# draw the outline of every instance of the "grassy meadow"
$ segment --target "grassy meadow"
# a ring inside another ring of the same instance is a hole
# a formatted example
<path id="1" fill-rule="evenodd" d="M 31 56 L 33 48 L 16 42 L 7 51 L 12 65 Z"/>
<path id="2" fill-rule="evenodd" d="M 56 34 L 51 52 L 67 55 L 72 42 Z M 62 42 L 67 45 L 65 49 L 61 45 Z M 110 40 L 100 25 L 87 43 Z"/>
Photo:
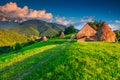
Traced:
<path id="1" fill-rule="evenodd" d="M 46 41 L 48 42 L 38 42 L 29 46 L 24 47 L 18 52 L 13 52 L 2 54 L 0 54 L 0 80 L 120 80 L 120 43 L 116 43 L 98 42 L 82 42 L 70 41 L 67 39 L 61 39 L 55 38 L 57 39 L 53 39 Z"/>

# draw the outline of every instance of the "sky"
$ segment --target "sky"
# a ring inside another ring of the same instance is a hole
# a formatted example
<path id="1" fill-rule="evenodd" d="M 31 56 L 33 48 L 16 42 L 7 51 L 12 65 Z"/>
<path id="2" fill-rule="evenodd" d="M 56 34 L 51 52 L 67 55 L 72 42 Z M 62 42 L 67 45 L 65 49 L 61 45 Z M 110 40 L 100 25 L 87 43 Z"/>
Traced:
<path id="1" fill-rule="evenodd" d="M 0 11 L 4 12 L 7 15 L 11 16 L 15 18 L 16 17 L 21 17 L 25 19 L 37 19 L 44 20 L 50 22 L 61 24 L 68 26 L 71 24 L 75 25 L 76 28 L 79 29 L 88 22 L 92 22 L 96 20 L 97 21 L 104 21 L 108 23 L 113 30 L 120 29 L 120 0 L 0 0 Z"/>

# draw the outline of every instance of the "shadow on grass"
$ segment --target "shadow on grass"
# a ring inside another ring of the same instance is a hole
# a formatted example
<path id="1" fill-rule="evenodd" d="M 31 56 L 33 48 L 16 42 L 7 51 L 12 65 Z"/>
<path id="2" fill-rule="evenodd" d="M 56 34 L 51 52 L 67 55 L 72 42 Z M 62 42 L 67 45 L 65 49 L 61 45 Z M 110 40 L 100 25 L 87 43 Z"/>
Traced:
<path id="1" fill-rule="evenodd" d="M 6 46 L 0 47 L 0 55 L 2 56 L 3 55 L 4 57 L 4 53 L 6 55 L 7 54 L 8 56 L 8 53 L 14 52 L 15 53 L 22 52 L 26 50 L 32 49 L 45 46 L 50 45 L 54 45 L 61 44 L 67 41 L 67 39 L 53 39 L 49 40 L 45 42 L 36 42 L 33 44 L 27 46 L 23 46 L 22 49 L 15 51 L 17 50 L 13 50 L 11 46 Z"/>
<path id="2" fill-rule="evenodd" d="M 56 40 L 53 39 L 51 40 L 49 40 L 45 42 L 37 42 L 29 46 L 27 46 L 23 48 L 19 51 L 19 52 L 23 51 L 22 52 L 26 50 L 37 48 L 42 47 L 49 45 L 59 45 L 65 43 L 63 42 L 67 42 L 67 39 L 54 39 Z"/>

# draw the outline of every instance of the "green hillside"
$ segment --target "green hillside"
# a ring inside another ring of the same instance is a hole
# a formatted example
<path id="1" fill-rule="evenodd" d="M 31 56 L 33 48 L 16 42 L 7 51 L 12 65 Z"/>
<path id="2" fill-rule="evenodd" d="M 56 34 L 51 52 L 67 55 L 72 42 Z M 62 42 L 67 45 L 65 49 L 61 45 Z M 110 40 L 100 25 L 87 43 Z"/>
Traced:
<path id="1" fill-rule="evenodd" d="M 17 42 L 18 42 L 22 43 L 27 41 L 27 37 L 23 35 L 21 35 L 13 31 L 12 31 L 5 29 L 0 29 L 0 46 L 5 46 L 12 45 Z"/>
<path id="2" fill-rule="evenodd" d="M 23 34 L 29 37 L 29 36 L 33 35 L 38 36 L 47 36 L 52 37 L 58 34 L 60 30 L 61 31 L 64 31 L 65 27 L 65 26 L 59 24 L 53 23 L 49 23 L 44 21 L 38 20 L 29 20 L 21 23 L 19 24 L 21 25 L 10 28 L 10 30 L 15 31 L 21 34 Z"/>
<path id="3" fill-rule="evenodd" d="M 97 42 L 85 42 L 79 43 L 72 41 L 74 42 L 68 42 L 68 40 L 66 39 L 59 39 L 55 38 L 57 39 L 53 39 L 46 41 L 48 42 L 39 42 L 29 46 L 27 46 L 23 48 L 17 53 L 15 55 L 15 52 L 11 52 L 8 54 L 1 54 L 0 57 L 0 79 L 7 80 L 32 80 L 78 80 L 108 80 L 106 79 L 113 80 L 119 80 L 120 78 L 120 53 L 119 55 L 120 49 L 120 44 L 118 43 Z"/>
<path id="4" fill-rule="evenodd" d="M 8 30 L 14 31 L 18 33 L 26 36 L 29 37 L 32 35 L 39 36 L 39 32 L 35 26 L 15 26 L 17 27 L 13 27 L 10 29 Z"/>
<path id="5" fill-rule="evenodd" d="M 65 27 L 65 26 L 58 24 L 54 23 L 50 23 L 40 20 L 28 20 L 26 21 L 25 21 L 21 23 L 16 23 L 16 26 L 15 24 L 14 26 L 15 22 L 9 22 L 5 21 L 7 22 L 1 21 L 0 24 L 1 22 L 0 26 L 2 26 L 0 30 L 0 46 L 7 46 L 12 45 L 17 42 L 18 42 L 22 43 L 27 41 L 27 39 L 31 39 L 33 37 L 39 38 L 45 36 L 47 36 L 49 38 L 53 37 L 59 34 L 60 31 L 64 31 Z M 13 26 L 13 27 L 10 26 L 14 25 Z"/>

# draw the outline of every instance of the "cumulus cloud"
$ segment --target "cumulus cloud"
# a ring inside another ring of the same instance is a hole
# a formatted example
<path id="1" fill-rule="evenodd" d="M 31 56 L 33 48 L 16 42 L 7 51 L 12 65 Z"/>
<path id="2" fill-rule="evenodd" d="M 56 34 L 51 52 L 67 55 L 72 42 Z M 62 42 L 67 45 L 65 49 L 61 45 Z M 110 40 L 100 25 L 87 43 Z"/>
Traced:
<path id="1" fill-rule="evenodd" d="M 19 18 L 17 17 L 24 18 L 28 18 L 32 19 L 30 18 L 35 19 L 33 18 L 42 19 L 48 20 L 52 19 L 53 15 L 52 17 L 52 13 L 46 13 L 46 11 L 44 10 L 36 10 L 30 9 L 26 6 L 25 6 L 22 8 L 18 7 L 16 3 L 11 2 L 9 3 L 5 4 L 7 5 L 1 6 L 0 7 L 0 11 L 6 14 L 3 14 L 12 18 Z"/>
<path id="2" fill-rule="evenodd" d="M 60 24 L 67 25 L 71 24 L 72 23 L 71 20 L 66 20 L 66 18 L 64 17 L 55 17 L 56 22 Z"/>
<path id="3" fill-rule="evenodd" d="M 84 16 L 80 19 L 78 20 L 80 21 L 75 21 L 77 20 L 73 17 L 67 18 L 66 20 L 66 17 L 55 17 L 55 22 L 60 23 L 58 24 L 68 25 L 73 24 L 74 25 L 76 29 L 80 29 L 88 22 L 93 22 L 94 16 Z"/>
<path id="4" fill-rule="evenodd" d="M 49 19 L 52 19 L 52 14 L 50 13 L 46 13 L 46 11 L 44 10 L 37 10 L 39 11 L 35 10 L 30 10 L 27 16 L 26 14 L 27 19 L 28 18 L 32 18 L 43 19 L 47 19 L 45 20 Z"/>
<path id="5" fill-rule="evenodd" d="M 22 8 L 18 7 L 16 3 L 14 3 L 10 2 L 10 3 L 5 4 L 7 5 L 1 6 L 0 7 L 0 11 L 4 12 L 5 14 L 11 17 L 24 17 L 28 12 L 28 8 L 29 7 L 25 6 Z"/>

